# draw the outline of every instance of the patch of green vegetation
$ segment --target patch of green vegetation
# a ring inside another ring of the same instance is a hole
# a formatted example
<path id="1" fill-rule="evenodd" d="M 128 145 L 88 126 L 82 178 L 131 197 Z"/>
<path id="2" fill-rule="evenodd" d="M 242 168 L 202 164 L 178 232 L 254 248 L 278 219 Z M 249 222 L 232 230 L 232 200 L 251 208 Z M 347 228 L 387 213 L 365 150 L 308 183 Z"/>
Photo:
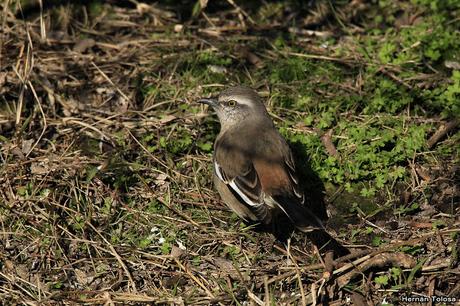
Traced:
<path id="1" fill-rule="evenodd" d="M 146 211 L 149 213 L 161 213 L 165 212 L 166 209 L 165 205 L 164 205 L 157 200 L 156 199 L 152 199 L 154 200 L 151 200 L 146 208 Z"/>
<path id="2" fill-rule="evenodd" d="M 404 215 L 415 212 L 416 211 L 420 209 L 420 204 L 415 202 L 408 205 L 395 208 L 394 213 L 397 215 Z"/>
<path id="3" fill-rule="evenodd" d="M 111 213 L 113 203 L 113 199 L 110 197 L 106 197 L 105 199 L 104 197 L 103 206 L 101 208 L 100 212 L 106 215 L 110 215 Z"/>
<path id="4" fill-rule="evenodd" d="M 75 215 L 77 216 L 69 216 L 68 223 L 71 228 L 72 228 L 77 232 L 81 232 L 84 230 L 85 226 L 85 220 L 84 216 L 80 215 Z"/>
<path id="5" fill-rule="evenodd" d="M 149 83 L 143 86 L 140 86 L 140 92 L 144 98 L 151 97 L 151 99 L 159 101 L 169 100 L 174 97 L 177 91 L 177 86 L 168 82 L 163 82 L 164 75 L 157 73 L 152 73 L 151 76 L 154 79 L 158 81 L 154 83 Z"/>
<path id="6" fill-rule="evenodd" d="M 164 152 L 169 154 L 172 156 L 177 156 L 182 155 L 190 151 L 195 145 L 204 152 L 208 153 L 212 151 L 213 139 L 216 137 L 212 133 L 204 135 L 195 142 L 194 138 L 189 129 L 183 127 L 179 124 L 173 124 L 170 129 L 166 134 L 157 138 L 156 134 L 146 134 L 142 139 L 144 145 L 151 153 L 160 152 Z"/>
<path id="7" fill-rule="evenodd" d="M 431 92 L 427 91 L 424 92 L 425 96 L 430 103 L 437 109 L 441 109 L 444 117 L 460 117 L 460 71 L 454 70 L 451 77 L 451 83 L 440 87 L 435 89 Z"/>
<path id="8" fill-rule="evenodd" d="M 458 22 L 452 22 L 453 12 L 459 8 L 458 1 L 442 1 L 444 0 L 434 1 L 416 0 L 412 1 L 413 6 L 406 3 L 407 12 L 416 11 L 421 17 L 410 22 L 408 13 L 401 16 L 398 12 L 401 8 L 395 1 L 386 1 L 379 0 L 380 11 L 374 11 L 376 24 L 374 29 L 375 39 L 381 42 L 376 42 L 380 47 L 378 51 L 378 57 L 383 63 L 404 64 L 410 61 L 415 63 L 425 60 L 437 61 L 452 58 L 459 47 L 459 34 L 457 30 Z M 396 15 L 402 20 L 406 17 L 408 24 L 395 28 L 394 24 L 396 21 Z M 385 40 L 380 40 L 379 36 L 384 28 Z M 370 47 L 367 51 L 371 54 L 376 50 Z"/>
<path id="9" fill-rule="evenodd" d="M 374 281 L 375 283 L 380 285 L 384 285 L 384 286 L 388 284 L 389 280 L 389 277 L 386 275 L 381 275 L 376 277 L 375 276 Z"/>
<path id="10" fill-rule="evenodd" d="M 64 285 L 64 283 L 60 281 L 56 281 L 58 282 L 55 282 L 51 284 L 50 285 L 51 288 L 56 289 L 63 289 Z"/>
<path id="11" fill-rule="evenodd" d="M 430 127 L 429 125 L 407 126 L 398 118 L 382 114 L 378 117 L 363 116 L 360 121 L 350 121 L 343 119 L 335 124 L 334 133 L 338 138 L 334 140 L 338 153 L 345 158 L 329 156 L 323 146 L 319 137 L 313 134 L 294 133 L 286 128 L 281 128 L 281 132 L 289 138 L 291 142 L 301 144 L 309 154 L 312 167 L 322 179 L 338 184 L 346 184 L 347 191 L 352 192 L 357 182 L 373 182 L 361 190 L 361 196 L 375 196 L 376 189 L 382 189 L 387 183 L 392 184 L 406 176 L 406 171 L 403 165 L 409 160 L 413 159 L 416 153 L 424 149 L 426 135 Z M 324 115 L 317 120 L 318 126 L 324 126 Z"/>
<path id="12" fill-rule="evenodd" d="M 257 20 L 261 23 L 265 23 L 270 22 L 270 20 L 274 18 L 281 17 L 284 9 L 284 4 L 282 3 L 265 3 L 258 9 Z"/>
<path id="13" fill-rule="evenodd" d="M 425 248 L 423 246 L 419 245 L 415 245 L 413 246 L 404 246 L 400 248 L 400 251 L 413 256 L 423 254 L 421 253 L 425 252 Z"/>
<path id="14" fill-rule="evenodd" d="M 416 276 L 420 274 L 423 266 L 428 259 L 429 258 L 423 258 L 418 261 L 414 268 L 412 268 L 407 278 L 407 284 L 410 285 L 411 285 L 414 280 Z"/>
<path id="15" fill-rule="evenodd" d="M 233 245 L 226 245 L 222 250 L 222 256 L 224 257 L 228 256 L 232 259 L 234 259 L 241 253 L 241 249 L 237 246 Z"/>
<path id="16" fill-rule="evenodd" d="M 22 197 L 26 198 L 30 197 L 33 193 L 34 187 L 33 182 L 29 181 L 26 185 L 27 186 L 22 186 L 18 187 L 17 192 L 18 195 Z"/>
<path id="17" fill-rule="evenodd" d="M 105 183 L 114 188 L 118 190 L 127 191 L 129 190 L 129 188 L 139 182 L 139 178 L 136 171 L 133 168 L 130 163 L 128 163 L 124 156 L 120 154 L 116 154 L 111 156 L 107 159 L 106 164 L 103 170 L 94 169 L 94 167 L 89 167 L 87 170 L 87 180 L 97 176 Z"/>
<path id="18" fill-rule="evenodd" d="M 89 15 L 93 18 L 99 17 L 102 13 L 104 9 L 103 2 L 99 0 L 95 0 L 97 1 L 92 1 L 90 2 L 88 7 Z"/>
<path id="19" fill-rule="evenodd" d="M 197 266 L 199 266 L 202 262 L 201 256 L 193 256 L 192 260 L 191 261 L 192 265 Z"/>
<path id="20" fill-rule="evenodd" d="M 166 241 L 164 242 L 163 242 L 160 249 L 162 254 L 165 255 L 169 255 L 171 252 L 172 247 L 171 243 L 170 243 Z"/>
<path id="21" fill-rule="evenodd" d="M 157 145 L 161 148 L 174 155 L 181 154 L 179 153 L 184 153 L 191 149 L 193 142 L 193 140 L 189 130 L 178 126 L 167 136 L 161 136 Z"/>
<path id="22" fill-rule="evenodd" d="M 287 83 L 301 80 L 305 80 L 310 70 L 315 66 L 308 60 L 303 59 L 294 57 L 288 57 L 290 58 L 279 60 L 271 70 L 270 79 L 271 83 Z"/>
<path id="23" fill-rule="evenodd" d="M 381 287 L 386 287 L 390 286 L 391 288 L 396 290 L 399 289 L 406 287 L 405 284 L 406 284 L 407 276 L 400 267 L 391 267 L 387 273 L 380 275 L 379 275 L 374 278 L 374 282 Z"/>
<path id="24" fill-rule="evenodd" d="M 366 81 L 364 90 L 369 92 L 369 97 L 360 101 L 361 106 L 364 114 L 373 114 L 379 112 L 390 114 L 397 114 L 414 101 L 414 95 L 405 88 L 386 77 L 379 77 L 372 74 L 367 74 Z"/>
<path id="25" fill-rule="evenodd" d="M 444 60 L 456 60 L 460 51 L 460 39 L 456 21 L 451 22 L 449 10 L 456 6 L 454 2 L 432 4 L 424 1 L 405 4 L 412 10 L 423 12 L 420 20 L 401 27 L 394 27 L 400 6 L 390 1 L 379 1 L 380 10 L 374 12 L 375 26 L 368 34 L 355 37 L 360 51 L 369 63 L 359 69 L 346 69 L 340 64 L 293 56 L 279 59 L 268 66 L 274 104 L 289 109 L 289 113 L 284 113 L 281 131 L 292 143 L 300 144 L 311 159 L 312 168 L 324 180 L 339 185 L 344 184 L 348 192 L 358 189 L 363 197 L 371 197 L 384 187 L 409 178 L 405 166 L 419 154 L 427 149 L 425 143 L 433 128 L 430 123 L 408 124 L 412 116 L 426 116 L 427 111 L 433 114 L 441 113 L 443 117 L 460 116 L 460 71 L 452 71 L 450 82 L 440 82 L 427 86 L 414 85 L 407 81 L 421 74 L 433 73 L 426 64 L 440 66 Z M 319 137 L 327 129 L 333 129 L 333 142 L 339 154 L 335 157 L 327 153 Z M 278 50 L 302 53 L 292 41 L 278 37 L 273 44 Z M 360 92 L 349 91 L 339 84 L 357 79 L 358 73 L 363 82 Z M 292 127 L 300 123 L 320 131 L 318 135 L 292 131 Z M 444 155 L 450 155 L 454 147 L 444 147 Z M 389 72 L 382 73 L 382 64 L 388 65 Z M 418 208 L 404 207 L 405 212 Z M 338 52 L 347 52 L 339 47 Z M 411 5 L 421 5 L 417 9 Z"/>
<path id="26" fill-rule="evenodd" d="M 230 67 L 233 63 L 232 58 L 221 52 L 209 50 L 204 51 L 194 51 L 174 60 L 176 61 L 170 65 L 175 67 L 175 72 L 185 88 L 195 88 L 202 84 L 219 83 L 227 83 L 227 67 Z"/>
<path id="27" fill-rule="evenodd" d="M 150 246 L 152 242 L 152 238 L 150 237 L 143 237 L 145 238 L 141 238 L 138 243 L 137 246 L 142 249 L 145 249 Z"/>
<path id="28" fill-rule="evenodd" d="M 441 71 L 445 70 L 442 63 L 447 60 L 460 61 L 460 34 L 458 30 L 460 22 L 453 12 L 459 8 L 458 1 L 435 1 L 413 0 L 414 7 L 406 3 L 407 11 L 414 11 L 418 13 L 420 18 L 410 21 L 410 15 L 399 15 L 400 6 L 392 1 L 379 1 L 380 6 L 383 11 L 374 11 L 375 24 L 374 29 L 369 31 L 369 35 L 357 37 L 360 42 L 362 55 L 369 61 L 377 59 L 379 63 L 390 65 L 401 80 L 410 79 L 421 73 L 433 73 L 433 67 Z M 415 103 L 424 108 L 428 107 L 435 112 L 441 112 L 444 117 L 460 116 L 460 111 L 458 95 L 458 71 L 453 71 L 451 84 L 438 84 L 432 87 L 413 87 L 409 90 L 399 85 L 383 82 L 376 77 L 376 69 L 382 69 L 377 65 L 369 65 L 365 70 L 366 86 L 370 89 L 374 88 L 376 94 L 373 98 L 378 106 L 388 106 L 395 109 L 389 112 L 400 110 L 403 106 Z M 390 18 L 377 18 L 382 16 L 397 16 L 403 24 L 398 27 L 394 26 L 395 20 Z M 369 111 L 388 111 L 380 108 L 370 108 Z"/>
<path id="29" fill-rule="evenodd" d="M 362 239 L 369 240 L 370 244 L 372 244 L 372 246 L 377 247 L 385 243 L 385 239 L 384 239 L 379 235 L 375 233 L 375 229 L 372 227 L 367 226 L 369 227 L 365 227 L 357 228 L 352 230 L 351 233 L 350 239 L 353 241 L 357 241 Z"/>

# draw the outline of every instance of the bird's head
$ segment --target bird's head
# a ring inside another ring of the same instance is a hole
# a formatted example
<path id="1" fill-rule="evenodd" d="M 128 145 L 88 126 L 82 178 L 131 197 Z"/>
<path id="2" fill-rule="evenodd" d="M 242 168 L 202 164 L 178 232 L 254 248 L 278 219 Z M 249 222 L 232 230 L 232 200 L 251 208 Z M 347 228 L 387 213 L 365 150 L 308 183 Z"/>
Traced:
<path id="1" fill-rule="evenodd" d="M 234 87 L 231 87 L 225 90 L 216 98 L 202 99 L 197 102 L 206 104 L 212 107 L 215 111 L 223 128 L 227 128 L 241 124 L 244 120 L 249 120 L 253 121 L 262 120 L 269 118 L 265 107 L 259 95 L 253 90 L 247 87 L 241 86 Z"/>

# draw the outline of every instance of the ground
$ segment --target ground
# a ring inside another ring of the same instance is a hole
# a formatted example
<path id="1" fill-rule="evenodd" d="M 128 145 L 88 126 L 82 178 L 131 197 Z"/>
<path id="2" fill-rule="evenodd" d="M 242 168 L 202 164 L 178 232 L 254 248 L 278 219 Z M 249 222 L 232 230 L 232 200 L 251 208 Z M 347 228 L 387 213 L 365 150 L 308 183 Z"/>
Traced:
<path id="1" fill-rule="evenodd" d="M 411 305 L 418 299 L 437 296 L 439 304 L 452 305 L 460 301 L 459 267 L 460 137 L 458 130 L 460 111 L 460 2 L 456 0 L 354 1 L 202 1 L 50 1 L 40 8 L 41 1 L 4 1 L 0 4 L 2 29 L 0 39 L 0 299 L 5 305 L 135 304 L 149 303 L 168 304 L 272 305 L 311 304 L 336 305 Z M 324 252 L 302 233 L 294 232 L 286 243 L 252 225 L 245 224 L 226 208 L 212 186 L 212 145 L 220 126 L 210 110 L 195 102 L 236 84 L 243 84 L 258 90 L 278 128 L 294 150 L 310 205 L 319 211 L 324 203 L 329 215 L 328 230 L 353 254 L 336 260 L 332 270 L 326 269 Z"/>

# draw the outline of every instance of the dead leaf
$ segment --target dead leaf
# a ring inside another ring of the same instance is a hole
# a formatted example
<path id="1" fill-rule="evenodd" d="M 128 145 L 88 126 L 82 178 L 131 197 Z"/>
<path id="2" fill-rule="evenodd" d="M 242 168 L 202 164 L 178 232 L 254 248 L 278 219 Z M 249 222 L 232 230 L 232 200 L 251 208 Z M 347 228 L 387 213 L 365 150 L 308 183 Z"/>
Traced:
<path id="1" fill-rule="evenodd" d="M 97 42 L 93 39 L 89 38 L 88 39 L 84 39 L 80 41 L 74 45 L 73 50 L 74 52 L 83 53 L 87 50 L 93 47 L 96 43 Z"/>
<path id="2" fill-rule="evenodd" d="M 445 67 L 448 68 L 458 70 L 460 70 L 460 63 L 456 61 L 452 61 L 446 60 L 444 63 Z"/>
<path id="3" fill-rule="evenodd" d="M 154 181 L 157 186 L 160 186 L 165 184 L 169 176 L 166 174 L 162 173 L 160 174 L 156 177 L 155 181 Z"/>
<path id="4" fill-rule="evenodd" d="M 172 121 L 176 119 L 177 117 L 173 115 L 165 115 L 167 116 L 163 116 L 160 120 L 159 118 L 159 123 L 164 124 L 165 124 Z"/>
<path id="5" fill-rule="evenodd" d="M 82 285 L 86 285 L 90 283 L 94 280 L 94 276 L 88 276 L 86 272 L 80 269 L 74 269 L 74 272 L 78 283 Z"/>
<path id="6" fill-rule="evenodd" d="M 31 173 L 36 175 L 45 174 L 49 172 L 49 168 L 48 167 L 45 163 L 41 162 L 35 162 L 31 164 L 30 169 Z"/>
<path id="7" fill-rule="evenodd" d="M 23 140 L 22 144 L 22 148 L 21 149 L 22 153 L 27 154 L 28 154 L 31 149 L 34 142 L 33 138 L 28 140 Z"/>
<path id="8" fill-rule="evenodd" d="M 200 5 L 201 9 L 205 9 L 207 6 L 209 0 L 199 0 Z"/>
<path id="9" fill-rule="evenodd" d="M 15 156 L 21 160 L 24 160 L 25 158 L 25 156 L 21 149 L 17 148 L 19 147 L 15 147 L 11 149 L 11 153 Z"/>
<path id="10" fill-rule="evenodd" d="M 338 157 L 338 153 L 336 148 L 332 141 L 332 136 L 333 130 L 331 129 L 329 129 L 326 133 L 325 132 L 321 138 L 321 140 L 326 149 L 326 150 L 331 156 Z"/>
<path id="11" fill-rule="evenodd" d="M 0 88 L 4 88 L 3 87 L 6 82 L 6 78 L 7 74 L 6 72 L 0 72 Z"/>
<path id="12" fill-rule="evenodd" d="M 232 261 L 229 260 L 222 257 L 217 257 L 212 259 L 212 262 L 220 272 L 221 275 L 227 275 L 233 279 L 238 279 L 240 276 L 238 272 L 233 265 Z"/>
<path id="13" fill-rule="evenodd" d="M 227 69 L 225 67 L 216 65 L 208 65 L 207 67 L 210 72 L 218 74 L 223 74 L 227 73 Z"/>
<path id="14" fill-rule="evenodd" d="M 185 250 L 184 250 L 177 246 L 172 246 L 170 255 L 174 258 L 179 258 L 186 254 Z"/>
<path id="15" fill-rule="evenodd" d="M 175 25 L 174 26 L 174 32 L 179 33 L 183 31 L 184 27 L 182 24 L 177 24 Z"/>

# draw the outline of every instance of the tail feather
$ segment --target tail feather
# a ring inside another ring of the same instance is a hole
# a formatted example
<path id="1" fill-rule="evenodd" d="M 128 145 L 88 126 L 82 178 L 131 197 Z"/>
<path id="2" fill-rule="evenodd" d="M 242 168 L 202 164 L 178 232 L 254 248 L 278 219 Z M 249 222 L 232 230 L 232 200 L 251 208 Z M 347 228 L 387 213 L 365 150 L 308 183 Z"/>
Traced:
<path id="1" fill-rule="evenodd" d="M 289 218 L 296 227 L 303 232 L 310 232 L 316 230 L 325 230 L 324 226 L 320 219 L 305 206 L 298 203 L 298 201 L 294 200 L 290 197 L 282 196 L 276 196 L 272 197 L 273 201 Z"/>

